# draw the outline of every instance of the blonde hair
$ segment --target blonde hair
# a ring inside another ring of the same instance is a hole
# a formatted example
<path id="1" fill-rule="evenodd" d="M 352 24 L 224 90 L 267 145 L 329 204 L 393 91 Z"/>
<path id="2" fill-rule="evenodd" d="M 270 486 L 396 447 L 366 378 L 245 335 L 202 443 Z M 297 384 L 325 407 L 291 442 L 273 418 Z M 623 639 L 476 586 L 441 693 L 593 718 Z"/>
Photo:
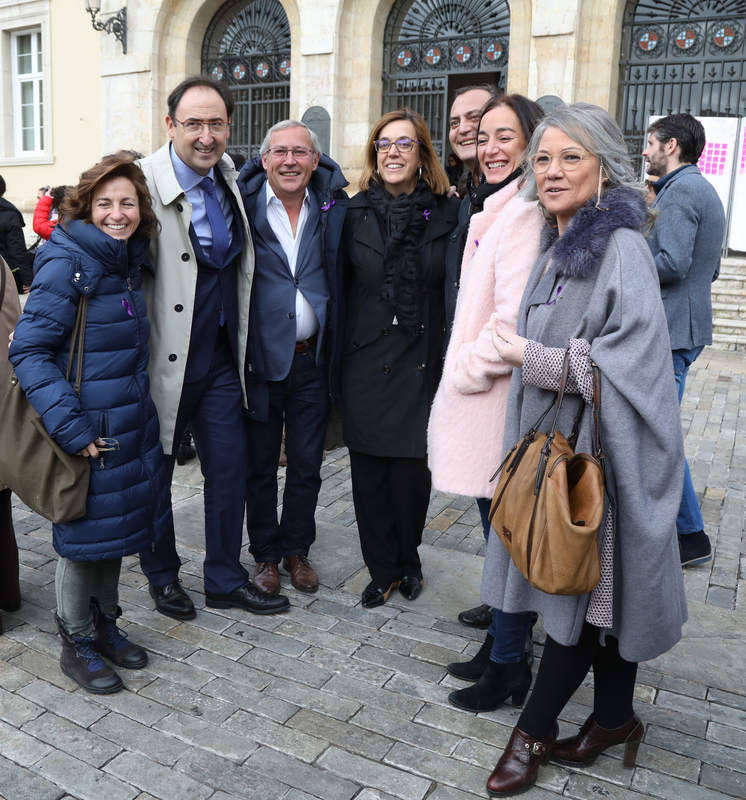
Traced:
<path id="1" fill-rule="evenodd" d="M 375 147 L 375 143 L 384 127 L 394 121 L 405 120 L 411 122 L 415 130 L 415 137 L 419 143 L 419 152 L 422 172 L 421 177 L 435 195 L 442 195 L 448 191 L 450 184 L 449 180 L 435 152 L 426 122 L 420 114 L 408 108 L 402 108 L 385 113 L 377 122 L 372 130 L 367 143 L 365 161 L 359 185 L 362 191 L 367 191 L 372 180 L 380 181 L 377 175 L 377 155 Z"/>

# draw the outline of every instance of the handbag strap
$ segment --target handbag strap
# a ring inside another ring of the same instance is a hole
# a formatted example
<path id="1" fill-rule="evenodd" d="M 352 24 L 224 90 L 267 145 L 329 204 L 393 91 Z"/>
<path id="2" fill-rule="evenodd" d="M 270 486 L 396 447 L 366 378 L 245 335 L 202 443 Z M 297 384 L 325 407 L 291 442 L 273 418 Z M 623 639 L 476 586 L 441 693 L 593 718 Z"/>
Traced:
<path id="1" fill-rule="evenodd" d="M 570 350 L 568 346 L 565 352 L 559 388 L 557 394 L 554 406 L 555 410 L 549 434 L 549 438 L 553 438 L 556 428 L 562 403 L 565 395 L 569 375 L 570 361 Z"/>
<path id="2" fill-rule="evenodd" d="M 80 395 L 81 386 L 86 322 L 87 318 L 87 312 L 88 296 L 83 296 L 79 302 L 74 325 L 71 337 L 71 343 L 66 374 L 66 379 L 69 383 L 72 372 L 73 361 L 77 350 L 76 371 L 74 389 L 76 394 Z"/>
<path id="3" fill-rule="evenodd" d="M 595 362 L 591 361 L 593 377 L 593 442 L 594 456 L 600 463 L 605 474 L 605 455 L 602 448 L 600 438 L 601 387 L 600 371 Z"/>

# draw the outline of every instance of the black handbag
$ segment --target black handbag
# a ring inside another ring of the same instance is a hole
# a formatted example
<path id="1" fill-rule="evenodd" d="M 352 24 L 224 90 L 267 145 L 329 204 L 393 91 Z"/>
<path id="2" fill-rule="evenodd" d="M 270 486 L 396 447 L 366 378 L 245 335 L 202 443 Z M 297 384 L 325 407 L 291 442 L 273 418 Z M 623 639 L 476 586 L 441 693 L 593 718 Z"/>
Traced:
<path id="1" fill-rule="evenodd" d="M 71 521 L 85 516 L 90 477 L 90 465 L 87 457 L 66 453 L 49 435 L 41 418 L 30 404 L 15 374 L 11 373 L 10 380 L 0 390 L 0 484 L 7 486 L 32 510 L 54 523 Z M 70 380 L 74 359 L 76 362 L 74 392 L 80 394 L 87 309 L 87 297 L 82 297 L 78 306 L 65 379 Z"/>

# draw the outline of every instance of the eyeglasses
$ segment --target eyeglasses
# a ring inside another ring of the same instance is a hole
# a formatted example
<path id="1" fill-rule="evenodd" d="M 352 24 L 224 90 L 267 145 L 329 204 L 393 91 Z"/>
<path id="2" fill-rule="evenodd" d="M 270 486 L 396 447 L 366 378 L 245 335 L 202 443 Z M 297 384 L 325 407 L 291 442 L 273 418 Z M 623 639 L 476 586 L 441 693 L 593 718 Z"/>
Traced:
<path id="1" fill-rule="evenodd" d="M 388 152 L 392 146 L 396 146 L 398 152 L 402 153 L 411 152 L 415 144 L 423 144 L 417 140 L 414 140 L 409 137 L 401 137 L 393 141 L 389 139 L 384 138 L 374 141 L 374 145 L 377 152 Z"/>
<path id="2" fill-rule="evenodd" d="M 578 151 L 566 151 L 559 154 L 557 158 L 560 168 L 564 172 L 570 172 L 578 169 L 583 161 L 595 157 L 589 153 Z M 538 154 L 530 160 L 531 166 L 535 174 L 543 174 L 547 172 L 554 158 L 554 157 L 547 154 Z"/>
<path id="3" fill-rule="evenodd" d="M 180 124 L 188 135 L 200 135 L 206 126 L 211 134 L 218 135 L 224 133 L 231 124 L 223 120 L 218 119 L 206 121 L 194 119 L 189 119 L 183 122 L 174 118 L 174 123 Z"/>
<path id="4" fill-rule="evenodd" d="M 271 158 L 280 161 L 284 160 L 292 153 L 293 158 L 297 160 L 303 160 L 311 157 L 315 153 L 312 149 L 301 147 L 295 147 L 291 148 L 278 146 L 278 147 L 269 148 L 266 152 Z"/>

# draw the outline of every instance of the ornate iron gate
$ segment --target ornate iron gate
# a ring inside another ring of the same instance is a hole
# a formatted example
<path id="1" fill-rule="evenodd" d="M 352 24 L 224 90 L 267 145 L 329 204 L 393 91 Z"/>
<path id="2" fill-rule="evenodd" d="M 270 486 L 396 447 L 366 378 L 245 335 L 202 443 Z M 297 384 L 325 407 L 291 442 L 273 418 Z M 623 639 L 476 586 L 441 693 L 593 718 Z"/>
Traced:
<path id="1" fill-rule="evenodd" d="M 645 131 L 649 115 L 665 115 L 682 112 L 700 116 L 746 116 L 746 46 L 743 41 L 746 21 L 746 0 L 630 0 L 626 9 L 622 43 L 619 117 L 631 154 L 640 158 L 645 145 Z"/>
<path id="2" fill-rule="evenodd" d="M 215 15 L 208 26 L 202 49 L 202 72 L 227 83 L 235 102 L 229 148 L 250 157 L 258 155 L 263 138 L 268 128 L 289 116 L 290 76 L 290 27 L 285 11 L 277 0 L 228 0 Z"/>
<path id="3" fill-rule="evenodd" d="M 507 0 L 397 0 L 387 19 L 384 43 L 384 111 L 406 106 L 420 112 L 428 123 L 435 148 L 439 156 L 443 157 L 447 141 L 449 78 L 476 73 L 491 73 L 491 77 L 504 89 L 507 73 L 510 14 Z"/>

